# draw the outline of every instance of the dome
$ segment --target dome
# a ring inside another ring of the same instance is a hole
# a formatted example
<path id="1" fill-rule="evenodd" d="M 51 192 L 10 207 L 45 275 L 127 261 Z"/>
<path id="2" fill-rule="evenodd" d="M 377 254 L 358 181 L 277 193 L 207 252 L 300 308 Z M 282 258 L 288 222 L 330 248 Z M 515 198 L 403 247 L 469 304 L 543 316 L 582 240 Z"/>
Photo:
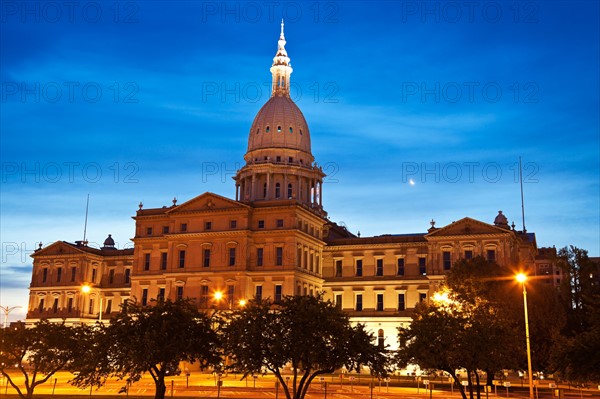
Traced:
<path id="1" fill-rule="evenodd" d="M 115 244 L 115 242 L 110 233 L 107 238 L 105 240 L 103 244 L 104 246 L 104 248 L 114 248 Z"/>
<path id="2" fill-rule="evenodd" d="M 508 224 L 508 220 L 504 214 L 503 215 L 502 211 L 499 211 L 498 215 L 495 217 L 494 221 L 494 225 L 504 228 L 509 228 Z"/>
<path id="3" fill-rule="evenodd" d="M 273 95 L 263 106 L 256 115 L 249 133 L 248 153 L 256 150 L 276 148 L 284 148 L 301 151 L 306 153 L 311 154 L 311 148 L 310 135 L 307 123 L 302 113 L 297 105 L 287 95 Z"/>

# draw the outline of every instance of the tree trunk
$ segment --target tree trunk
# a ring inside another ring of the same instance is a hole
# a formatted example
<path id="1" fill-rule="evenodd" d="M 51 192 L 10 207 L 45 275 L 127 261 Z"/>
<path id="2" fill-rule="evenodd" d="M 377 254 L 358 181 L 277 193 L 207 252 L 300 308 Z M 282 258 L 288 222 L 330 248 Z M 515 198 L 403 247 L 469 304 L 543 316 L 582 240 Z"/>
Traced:
<path id="1" fill-rule="evenodd" d="M 486 375 L 487 379 L 486 384 L 487 386 L 491 386 L 493 385 L 494 375 L 495 377 L 495 372 L 490 370 L 486 370 Z"/>
<path id="2" fill-rule="evenodd" d="M 453 378 L 453 384 L 455 384 L 458 388 L 461 395 L 463 399 L 467 399 L 466 394 L 464 388 L 460 382 L 459 378 L 456 376 L 455 372 L 451 370 L 451 371 L 446 370 Z"/>
<path id="3" fill-rule="evenodd" d="M 481 399 L 480 390 L 480 377 L 477 371 L 475 371 L 476 383 L 476 387 L 477 399 Z"/>
<path id="4" fill-rule="evenodd" d="M 32 385 L 27 387 L 27 399 L 32 399 L 33 397 L 34 390 L 34 386 Z"/>
<path id="5" fill-rule="evenodd" d="M 166 387 L 164 379 L 164 376 L 160 375 L 159 375 L 156 380 L 156 386 L 155 399 L 165 399 Z"/>
<path id="6" fill-rule="evenodd" d="M 472 380 L 471 371 L 467 369 L 467 376 L 470 399 L 474 399 L 473 391 L 473 387 Z"/>

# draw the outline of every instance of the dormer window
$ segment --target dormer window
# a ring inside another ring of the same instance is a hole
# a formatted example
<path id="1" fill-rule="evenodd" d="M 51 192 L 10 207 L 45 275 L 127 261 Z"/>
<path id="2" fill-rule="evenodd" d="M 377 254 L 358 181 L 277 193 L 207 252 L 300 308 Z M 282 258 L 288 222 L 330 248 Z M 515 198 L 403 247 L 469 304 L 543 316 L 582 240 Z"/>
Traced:
<path id="1" fill-rule="evenodd" d="M 300 135 L 302 135 L 302 129 L 299 130 Z"/>
<path id="2" fill-rule="evenodd" d="M 257 129 L 256 134 L 259 134 L 259 129 Z"/>
<path id="3" fill-rule="evenodd" d="M 269 133 L 270 129 L 270 128 L 268 125 L 266 128 L 266 133 Z"/>
<path id="4" fill-rule="evenodd" d="M 281 132 L 281 126 L 278 126 L 277 129 L 278 132 Z"/>
<path id="5" fill-rule="evenodd" d="M 293 133 L 293 129 L 291 126 L 289 129 L 290 134 L 291 133 Z"/>

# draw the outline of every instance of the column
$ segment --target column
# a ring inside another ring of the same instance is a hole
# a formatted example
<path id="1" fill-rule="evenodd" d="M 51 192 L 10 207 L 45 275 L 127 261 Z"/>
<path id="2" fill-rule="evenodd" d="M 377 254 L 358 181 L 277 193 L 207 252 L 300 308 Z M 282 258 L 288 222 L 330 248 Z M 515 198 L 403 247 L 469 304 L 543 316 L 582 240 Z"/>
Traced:
<path id="1" fill-rule="evenodd" d="M 319 206 L 322 207 L 322 186 L 323 182 L 321 181 L 319 181 Z"/>
<path id="2" fill-rule="evenodd" d="M 255 194 L 256 186 L 255 188 L 256 182 L 256 175 L 254 174 L 253 173 L 252 177 L 250 195 L 250 199 L 253 200 L 255 199 Z"/>

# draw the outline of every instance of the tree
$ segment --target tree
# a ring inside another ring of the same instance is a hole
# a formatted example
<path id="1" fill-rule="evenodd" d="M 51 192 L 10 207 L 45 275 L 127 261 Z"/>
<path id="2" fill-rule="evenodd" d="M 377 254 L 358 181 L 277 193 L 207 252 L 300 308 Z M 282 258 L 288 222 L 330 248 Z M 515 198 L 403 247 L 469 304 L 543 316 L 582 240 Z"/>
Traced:
<path id="1" fill-rule="evenodd" d="M 51 323 L 46 320 L 41 320 L 31 328 L 26 328 L 24 323 L 19 323 L 14 327 L 3 329 L 0 344 L 0 372 L 17 392 L 20 398 L 32 398 L 36 387 L 46 382 L 58 371 L 62 369 L 68 369 L 78 354 L 78 347 L 77 343 L 78 335 L 84 331 L 84 327 L 77 328 L 69 327 L 63 324 Z M 24 377 L 24 389 L 18 386 L 8 372 L 8 368 L 17 368 Z"/>
<path id="2" fill-rule="evenodd" d="M 232 361 L 231 369 L 244 373 L 244 378 L 250 374 L 272 372 L 282 387 L 287 399 L 303 399 L 315 377 L 328 373 L 345 366 L 349 370 L 359 370 L 363 366 L 368 366 L 373 374 L 384 375 L 386 371 L 387 359 L 383 351 L 374 342 L 373 334 L 366 331 L 363 325 L 351 326 L 348 316 L 329 301 L 325 302 L 321 297 L 305 296 L 289 296 L 283 298 L 281 302 L 276 304 L 269 300 L 252 301 L 242 309 L 233 312 L 231 319 L 224 328 L 225 351 Z M 285 366 L 291 367 L 292 377 L 288 383 L 282 375 Z"/>
<path id="3" fill-rule="evenodd" d="M 567 314 L 567 321 L 560 337 L 556 340 L 551 361 L 557 375 L 567 380 L 584 384 L 590 382 L 600 383 L 600 264 L 594 262 L 589 259 L 586 250 L 572 246 L 559 249 L 557 263 L 566 277 L 561 282 L 561 302 Z"/>
<path id="4" fill-rule="evenodd" d="M 202 368 L 212 365 L 218 365 L 221 359 L 219 350 L 217 333 L 213 328 L 214 320 L 199 311 L 191 302 L 184 300 L 173 301 L 167 300 L 153 303 L 147 306 L 134 303 L 125 303 L 121 310 L 111 321 L 110 325 L 101 327 L 94 339 L 89 343 L 94 348 L 78 363 L 79 373 L 71 382 L 79 387 L 103 385 L 107 378 L 111 376 L 126 380 L 128 384 L 139 380 L 144 373 L 150 373 L 156 385 L 155 399 L 164 399 L 166 390 L 165 377 L 169 372 L 177 369 L 181 361 L 193 362 L 198 361 Z"/>
<path id="5" fill-rule="evenodd" d="M 428 303 L 423 303 L 416 307 L 410 328 L 399 328 L 399 341 L 406 344 L 400 347 L 397 360 L 401 367 L 414 362 L 423 368 L 431 368 L 443 370 L 452 376 L 462 395 L 466 399 L 466 394 L 455 371 L 460 368 L 466 369 L 470 397 L 473 398 L 473 386 L 476 386 L 477 398 L 480 398 L 478 369 L 487 371 L 489 384 L 495 371 L 501 368 L 508 368 L 516 365 L 514 354 L 520 346 L 516 339 L 515 323 L 500 299 L 506 296 L 502 294 L 506 288 L 507 271 L 480 256 L 469 260 L 461 260 L 456 263 L 448 274 L 446 284 Z M 471 381 L 474 374 L 475 384 Z"/>

